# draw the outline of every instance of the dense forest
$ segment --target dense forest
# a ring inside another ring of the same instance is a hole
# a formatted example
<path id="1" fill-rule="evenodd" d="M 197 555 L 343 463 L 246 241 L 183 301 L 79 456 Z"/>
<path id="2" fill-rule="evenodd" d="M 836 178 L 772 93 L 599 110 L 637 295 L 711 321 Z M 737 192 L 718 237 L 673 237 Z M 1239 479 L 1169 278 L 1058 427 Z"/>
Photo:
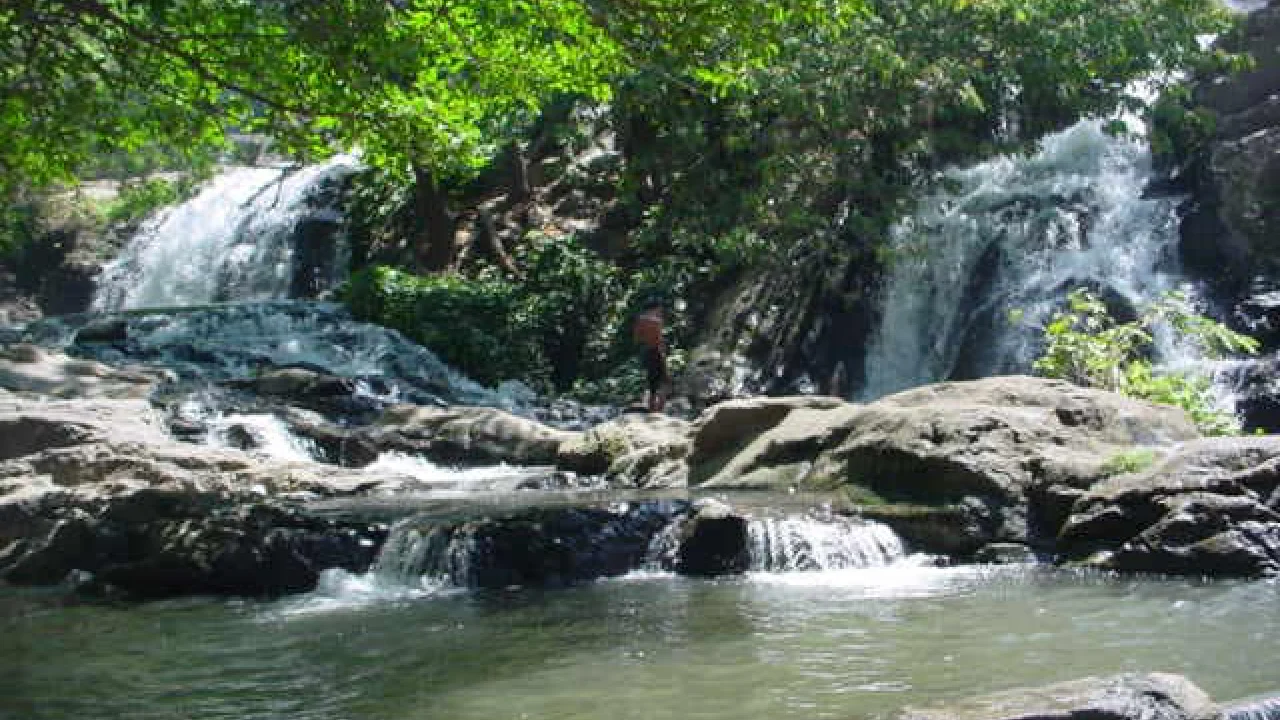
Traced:
<path id="1" fill-rule="evenodd" d="M 772 0 L 751 5 L 715 0 L 392 0 L 16 0 L 0 11 L 0 204 L 0 245 L 10 266 L 31 255 L 49 190 L 92 178 L 181 170 L 188 186 L 218 163 L 235 162 L 245 136 L 269 138 L 272 154 L 301 162 L 354 150 L 366 166 L 348 192 L 353 274 L 343 294 L 356 315 L 405 331 L 481 382 L 520 377 L 536 387 L 604 399 L 627 397 L 640 386 L 622 327 L 642 300 L 658 296 L 674 302 L 672 360 L 679 368 L 698 344 L 742 353 L 757 369 L 752 390 L 794 389 L 802 377 L 824 391 L 847 394 L 862 369 L 848 366 L 847 345 L 863 342 L 875 319 L 874 290 L 890 262 L 885 233 L 918 189 L 946 165 L 1032 148 L 1038 137 L 1085 117 L 1112 118 L 1121 110 L 1142 112 L 1165 91 L 1152 144 L 1171 157 L 1196 142 L 1198 115 L 1179 102 L 1178 82 L 1242 67 L 1243 59 L 1207 47 L 1203 38 L 1230 28 L 1228 13 L 1209 0 Z M 163 181 L 137 183 L 105 215 L 127 221 L 182 195 L 184 187 Z"/>

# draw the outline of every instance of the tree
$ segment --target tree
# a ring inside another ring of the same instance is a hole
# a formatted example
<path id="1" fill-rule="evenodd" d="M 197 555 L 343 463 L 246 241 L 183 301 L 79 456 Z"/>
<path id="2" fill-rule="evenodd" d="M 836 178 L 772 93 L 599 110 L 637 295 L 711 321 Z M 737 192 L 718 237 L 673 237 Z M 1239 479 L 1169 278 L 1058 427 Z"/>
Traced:
<path id="1" fill-rule="evenodd" d="M 358 146 L 369 163 L 401 171 L 415 182 L 424 222 L 423 264 L 441 265 L 451 257 L 439 235 L 452 235 L 441 186 L 475 171 L 542 100 L 562 92 L 607 99 L 610 78 L 658 50 L 704 81 L 726 84 L 773 52 L 785 30 L 799 23 L 838 23 L 846 3 L 836 0 L 766 0 L 745 14 L 733 0 L 327 0 L 10 0 L 0 12 L 0 130 L 10 141 L 0 151 L 0 168 L 5 183 L 40 183 L 71 177 L 92 155 L 115 150 L 131 151 L 153 140 L 193 150 L 219 144 L 230 127 L 267 132 L 287 151 L 304 154 Z"/>

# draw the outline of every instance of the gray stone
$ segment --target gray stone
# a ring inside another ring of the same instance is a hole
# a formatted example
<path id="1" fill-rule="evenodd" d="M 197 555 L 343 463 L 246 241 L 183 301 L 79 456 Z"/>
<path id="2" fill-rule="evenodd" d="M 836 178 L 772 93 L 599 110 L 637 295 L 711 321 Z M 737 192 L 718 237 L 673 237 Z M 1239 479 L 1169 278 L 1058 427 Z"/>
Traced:
<path id="1" fill-rule="evenodd" d="M 1147 470 L 1109 479 L 1084 492 L 1076 501 L 1058 537 L 1058 549 L 1068 557 L 1112 569 L 1200 575 L 1257 576 L 1280 572 L 1280 514 L 1266 504 L 1280 483 L 1280 436 L 1205 439 L 1183 444 L 1170 456 Z"/>
<path id="2" fill-rule="evenodd" d="M 936 709 L 906 709 L 898 716 L 898 720 L 1216 720 L 1220 717 L 1218 709 L 1204 692 L 1184 677 L 1165 673 L 1150 673 L 1144 675 L 1128 674 L 1099 678 L 1093 677 L 1040 687 L 1010 690 L 958 701 Z"/>
<path id="3" fill-rule="evenodd" d="M 435 408 L 403 405 L 390 408 L 383 413 L 369 437 L 378 447 L 423 455 L 436 461 L 457 462 L 505 462 L 524 465 L 550 465 L 555 463 L 561 444 L 579 438 L 575 433 L 559 430 L 493 408 L 471 407 Z"/>

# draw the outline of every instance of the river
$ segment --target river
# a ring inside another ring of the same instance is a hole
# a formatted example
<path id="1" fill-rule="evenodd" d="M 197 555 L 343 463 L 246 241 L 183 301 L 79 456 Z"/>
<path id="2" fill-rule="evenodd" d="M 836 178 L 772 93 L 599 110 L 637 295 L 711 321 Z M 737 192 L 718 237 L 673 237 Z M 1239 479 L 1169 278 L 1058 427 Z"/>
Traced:
<path id="1" fill-rule="evenodd" d="M 272 602 L 188 600 L 125 607 L 62 604 L 46 594 L 8 591 L 0 597 L 0 657 L 18 661 L 3 678 L 6 716 L 25 720 L 207 718 L 316 720 L 637 718 L 886 718 L 903 705 L 937 703 L 985 691 L 1123 671 L 1165 671 L 1185 674 L 1218 700 L 1275 691 L 1280 589 L 1275 583 L 1136 579 L 1018 567 L 897 567 L 805 573 L 754 573 L 742 578 L 707 582 L 648 572 L 556 591 L 511 590 L 485 593 L 377 588 L 369 579 L 334 573 L 311 595 Z"/>

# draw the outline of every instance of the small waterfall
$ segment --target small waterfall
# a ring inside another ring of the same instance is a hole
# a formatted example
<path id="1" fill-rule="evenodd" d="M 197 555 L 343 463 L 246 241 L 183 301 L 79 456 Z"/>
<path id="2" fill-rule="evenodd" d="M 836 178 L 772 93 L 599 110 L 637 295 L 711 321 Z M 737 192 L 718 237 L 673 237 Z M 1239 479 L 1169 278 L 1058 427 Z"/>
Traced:
<path id="1" fill-rule="evenodd" d="M 306 289 L 309 295 L 332 286 L 334 279 L 315 266 L 325 265 L 332 274 L 344 265 L 339 257 L 323 258 L 325 252 L 309 243 L 295 248 L 295 238 L 304 220 L 331 226 L 340 224 L 342 218 L 315 197 L 326 184 L 351 174 L 359 167 L 354 157 L 343 155 L 290 173 L 271 168 L 239 168 L 219 175 L 193 199 L 162 212 L 145 223 L 119 257 L 105 268 L 93 306 L 96 311 L 200 305 L 221 301 L 274 299 L 300 295 L 290 290 Z M 299 251 L 309 257 L 299 263 Z"/>
<path id="2" fill-rule="evenodd" d="M 279 418 L 269 414 L 256 413 L 219 415 L 208 423 L 209 431 L 208 444 L 214 447 L 250 450 L 274 459 L 289 461 L 313 461 L 320 455 L 314 443 L 292 433 L 287 425 Z"/>
<path id="3" fill-rule="evenodd" d="M 752 570 L 770 572 L 838 570 L 886 566 L 903 558 L 906 554 L 901 541 L 888 526 L 874 522 L 843 518 L 788 517 L 777 519 L 753 519 L 748 523 L 749 547 Z"/>
<path id="4" fill-rule="evenodd" d="M 301 366 L 360 380 L 366 394 L 390 401 L 429 403 L 439 400 L 465 404 L 482 404 L 515 409 L 528 400 L 528 389 L 515 383 L 491 391 L 450 368 L 431 351 L 386 328 L 353 320 L 343 307 L 325 302 L 274 301 L 195 308 L 173 312 L 129 313 L 114 317 L 68 316 L 37 322 L 27 328 L 25 340 L 62 348 L 74 342 L 77 331 L 88 323 L 123 322 L 127 342 L 77 344 L 77 352 L 108 362 L 137 362 L 161 365 L 186 379 L 214 381 L 252 377 L 256 372 L 269 367 Z"/>
<path id="5" fill-rule="evenodd" d="M 921 199 L 914 215 L 899 222 L 892 232 L 894 259 L 882 298 L 883 320 L 868 352 L 864 397 L 873 398 L 925 383 L 1028 370 L 1038 348 L 1039 331 L 1071 287 L 1090 286 L 1110 302 L 1128 310 L 1173 288 L 1177 223 L 1174 200 L 1143 197 L 1150 174 L 1150 155 L 1143 140 L 1111 136 L 1097 120 L 1084 122 L 1044 139 L 1039 152 L 1027 157 L 1005 157 L 945 173 L 933 194 Z"/>
<path id="6" fill-rule="evenodd" d="M 1224 720 L 1280 720 L 1280 695 L 1272 695 L 1238 701 L 1225 706 L 1222 713 Z"/>
<path id="7" fill-rule="evenodd" d="M 473 551 L 465 542 L 455 542 L 453 535 L 442 528 L 427 526 L 416 520 L 405 520 L 393 527 L 369 573 L 381 584 L 428 588 L 448 585 L 465 586 L 465 582 L 453 582 L 454 578 L 463 579 L 467 576 L 468 561 Z"/>

